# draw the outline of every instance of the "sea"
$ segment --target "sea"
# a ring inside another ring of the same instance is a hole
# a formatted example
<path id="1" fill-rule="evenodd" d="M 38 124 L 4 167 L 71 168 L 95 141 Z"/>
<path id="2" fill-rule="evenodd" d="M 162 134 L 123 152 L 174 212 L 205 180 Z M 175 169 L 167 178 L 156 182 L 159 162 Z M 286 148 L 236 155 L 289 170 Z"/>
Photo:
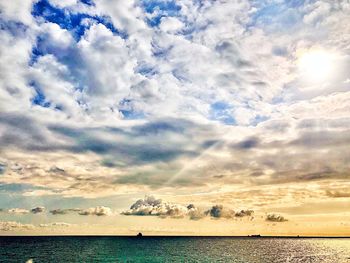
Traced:
<path id="1" fill-rule="evenodd" d="M 79 236 L 39 237 L 0 237 L 0 262 L 21 262 L 26 263 L 55 262 L 224 262 L 257 263 L 297 262 L 316 263 L 320 262 L 327 263 L 350 263 L 350 239 L 344 238 L 279 238 L 229 237 L 141 237 Z"/>

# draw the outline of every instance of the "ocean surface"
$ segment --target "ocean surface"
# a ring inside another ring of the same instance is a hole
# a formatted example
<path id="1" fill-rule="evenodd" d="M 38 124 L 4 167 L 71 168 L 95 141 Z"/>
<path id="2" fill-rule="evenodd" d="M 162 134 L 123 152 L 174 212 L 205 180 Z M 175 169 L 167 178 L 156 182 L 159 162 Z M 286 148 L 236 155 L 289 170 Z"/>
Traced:
<path id="1" fill-rule="evenodd" d="M 274 263 L 281 262 L 344 263 L 350 263 L 350 239 L 312 238 L 303 239 L 289 238 L 247 238 L 213 237 L 145 237 L 141 238 L 125 237 L 0 237 L 0 262 L 109 262 L 231 262 L 254 263 L 269 262 Z"/>

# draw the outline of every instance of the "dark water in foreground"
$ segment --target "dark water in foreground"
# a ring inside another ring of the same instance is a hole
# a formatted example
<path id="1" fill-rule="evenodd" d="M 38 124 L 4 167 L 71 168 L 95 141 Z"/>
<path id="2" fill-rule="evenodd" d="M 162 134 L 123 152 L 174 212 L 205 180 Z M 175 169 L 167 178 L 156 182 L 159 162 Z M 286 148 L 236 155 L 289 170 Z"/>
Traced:
<path id="1" fill-rule="evenodd" d="M 244 263 L 279 262 L 301 262 L 350 263 L 350 239 L 303 239 L 281 238 L 262 238 L 186 237 L 146 237 L 141 239 L 129 237 L 0 237 L 0 262 L 25 262 L 30 259 L 34 262 L 107 262 L 240 262 Z"/>

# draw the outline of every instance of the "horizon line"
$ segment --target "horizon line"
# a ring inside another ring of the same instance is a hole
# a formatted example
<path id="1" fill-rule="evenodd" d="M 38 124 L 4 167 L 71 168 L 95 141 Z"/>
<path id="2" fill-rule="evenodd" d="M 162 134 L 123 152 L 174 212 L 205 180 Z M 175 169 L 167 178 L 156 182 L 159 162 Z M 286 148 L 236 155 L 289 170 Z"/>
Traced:
<path id="1" fill-rule="evenodd" d="M 134 235 L 71 235 L 67 235 L 61 234 L 63 235 L 0 235 L 0 238 L 9 237 L 127 237 L 140 239 L 145 238 L 173 238 L 177 237 L 182 238 L 180 237 L 197 238 L 249 238 L 253 239 L 276 238 L 293 238 L 297 239 L 314 238 L 350 238 L 350 236 L 309 236 L 287 235 L 286 236 L 280 235 L 262 235 L 258 236 L 254 235 L 202 235 L 144 235 L 140 236 Z"/>

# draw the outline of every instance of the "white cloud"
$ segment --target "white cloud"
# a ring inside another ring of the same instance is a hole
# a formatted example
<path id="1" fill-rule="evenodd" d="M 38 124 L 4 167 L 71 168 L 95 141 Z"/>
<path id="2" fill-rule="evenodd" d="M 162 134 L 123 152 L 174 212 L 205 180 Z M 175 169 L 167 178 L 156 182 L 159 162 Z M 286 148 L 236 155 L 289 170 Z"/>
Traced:
<path id="1" fill-rule="evenodd" d="M 25 24 L 30 24 L 33 22 L 33 18 L 31 15 L 32 4 L 37 0 L 22 0 L 20 1 L 16 0 L 14 1 L 1 1 L 0 4 L 0 9 L 2 16 L 6 19 L 14 21 L 19 21 Z"/>
<path id="2" fill-rule="evenodd" d="M 72 224 L 63 222 L 52 222 L 54 223 L 40 224 L 39 223 L 39 227 L 44 227 L 42 228 L 51 227 L 68 227 L 72 226 Z"/>
<path id="3" fill-rule="evenodd" d="M 198 210 L 192 205 L 186 206 L 164 202 L 160 199 L 157 199 L 152 196 L 147 196 L 143 199 L 139 199 L 129 209 L 121 213 L 125 215 L 149 216 L 157 216 L 164 217 L 181 218 L 188 215 L 194 218 L 199 217 L 194 213 Z"/>
<path id="4" fill-rule="evenodd" d="M 77 4 L 79 2 L 76 0 L 49 0 L 49 2 L 55 6 L 62 8 L 72 6 Z"/>
<path id="5" fill-rule="evenodd" d="M 18 222 L 10 221 L 0 221 L 0 231 L 6 231 L 23 230 L 29 230 L 34 228 L 35 226 L 31 224 L 23 224 Z"/>
<path id="6" fill-rule="evenodd" d="M 88 215 L 105 216 L 109 216 L 113 214 L 111 209 L 108 207 L 102 206 L 98 206 L 96 207 L 90 208 L 79 211 L 79 214 L 82 215 Z"/>
<path id="7" fill-rule="evenodd" d="M 323 20 L 321 19 L 323 18 L 330 13 L 332 7 L 330 3 L 323 1 L 314 1 L 316 2 L 312 5 L 310 5 L 306 8 L 310 10 L 305 16 L 304 15 L 303 21 L 308 24 L 315 23 Z"/>
<path id="8" fill-rule="evenodd" d="M 180 30 L 184 27 L 184 25 L 181 21 L 176 18 L 172 17 L 163 17 L 161 20 L 160 29 L 165 32 L 170 33 L 175 33 Z"/>
<path id="9" fill-rule="evenodd" d="M 8 209 L 7 212 L 11 214 L 28 214 L 30 211 L 26 209 L 18 208 L 10 208 L 12 209 Z"/>

